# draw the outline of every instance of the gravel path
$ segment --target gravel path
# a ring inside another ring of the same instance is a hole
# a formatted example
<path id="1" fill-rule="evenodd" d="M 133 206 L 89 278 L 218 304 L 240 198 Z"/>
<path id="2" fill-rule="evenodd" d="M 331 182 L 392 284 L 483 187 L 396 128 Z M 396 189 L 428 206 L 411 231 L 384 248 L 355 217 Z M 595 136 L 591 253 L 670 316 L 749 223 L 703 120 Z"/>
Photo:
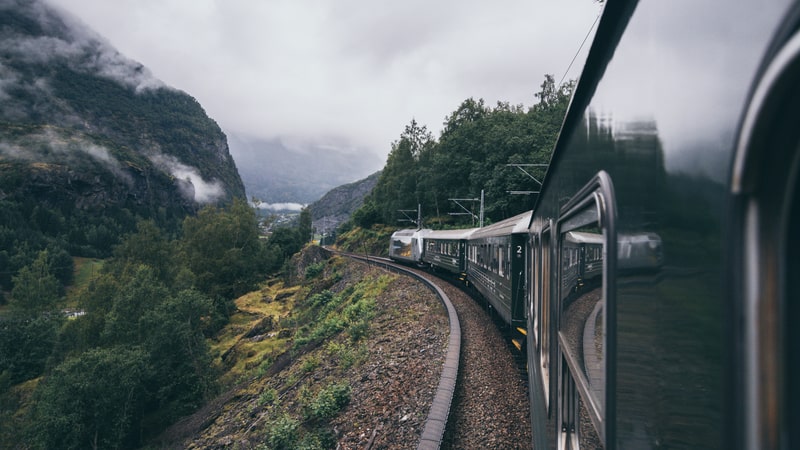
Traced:
<path id="1" fill-rule="evenodd" d="M 501 333 L 481 305 L 460 289 L 443 280 L 436 279 L 457 310 L 462 330 L 462 347 L 461 362 L 455 396 L 442 449 L 526 449 L 531 447 L 531 434 L 527 386 Z"/>

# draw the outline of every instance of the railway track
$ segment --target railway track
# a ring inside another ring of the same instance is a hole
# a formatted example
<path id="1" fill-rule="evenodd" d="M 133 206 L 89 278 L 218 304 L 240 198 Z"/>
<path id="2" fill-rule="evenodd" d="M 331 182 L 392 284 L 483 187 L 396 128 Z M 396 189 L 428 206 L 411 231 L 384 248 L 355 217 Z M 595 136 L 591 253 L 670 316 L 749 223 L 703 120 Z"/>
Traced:
<path id="1" fill-rule="evenodd" d="M 444 369 L 417 449 L 486 448 L 528 449 L 531 442 L 528 396 L 525 380 L 519 373 L 519 366 L 501 332 L 495 325 L 484 308 L 460 289 L 426 272 L 395 264 L 388 259 L 341 253 L 345 256 L 415 278 L 438 295 L 447 310 L 450 321 L 450 334 Z"/>
<path id="2" fill-rule="evenodd" d="M 444 366 L 434 399 L 430 408 L 417 450 L 440 449 L 442 444 L 455 391 L 458 375 L 461 346 L 461 328 L 457 312 L 447 295 L 438 284 L 417 271 L 396 264 L 387 259 L 338 252 L 342 255 L 395 272 L 414 277 L 434 292 L 441 301 L 447 311 L 450 326 L 448 346 L 445 358 Z"/>

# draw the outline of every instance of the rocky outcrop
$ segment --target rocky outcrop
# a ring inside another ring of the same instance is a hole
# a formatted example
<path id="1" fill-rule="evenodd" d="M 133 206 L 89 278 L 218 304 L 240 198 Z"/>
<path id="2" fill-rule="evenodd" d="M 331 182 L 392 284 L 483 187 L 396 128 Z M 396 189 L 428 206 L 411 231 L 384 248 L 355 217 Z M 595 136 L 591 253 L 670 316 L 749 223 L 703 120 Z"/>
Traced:
<path id="1" fill-rule="evenodd" d="M 376 172 L 363 180 L 337 187 L 326 194 L 319 200 L 309 206 L 312 217 L 312 226 L 319 232 L 329 233 L 334 231 L 339 225 L 349 219 L 350 215 L 362 205 L 365 197 L 370 193 L 377 183 L 380 172 Z"/>

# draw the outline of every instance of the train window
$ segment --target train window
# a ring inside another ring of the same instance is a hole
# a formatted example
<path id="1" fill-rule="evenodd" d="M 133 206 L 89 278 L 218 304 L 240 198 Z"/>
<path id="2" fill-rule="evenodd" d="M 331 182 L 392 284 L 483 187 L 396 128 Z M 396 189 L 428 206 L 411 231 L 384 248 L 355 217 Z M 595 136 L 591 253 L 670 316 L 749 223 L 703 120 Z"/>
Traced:
<path id="1" fill-rule="evenodd" d="M 602 172 L 562 208 L 558 226 L 559 266 L 557 304 L 559 357 L 561 370 L 558 380 L 560 434 L 559 439 L 564 448 L 576 448 L 581 445 L 592 446 L 599 442 L 609 442 L 609 398 L 608 387 L 613 385 L 609 377 L 613 352 L 611 346 L 614 331 L 612 275 L 615 271 L 616 257 L 616 240 L 613 190 L 609 176 Z"/>
<path id="2" fill-rule="evenodd" d="M 534 344 L 529 346 L 531 350 L 538 350 L 539 338 L 539 321 L 538 317 L 539 309 L 538 303 L 539 293 L 535 291 L 540 285 L 540 279 L 539 268 L 541 259 L 539 246 L 540 238 L 539 234 L 535 234 L 530 236 L 530 254 L 531 260 L 528 266 L 530 270 L 529 277 L 529 286 L 531 286 L 530 295 L 527 300 L 528 333 L 532 339 L 528 342 Z M 528 361 L 532 363 L 533 359 L 530 352 Z"/>
<path id="3" fill-rule="evenodd" d="M 505 270 L 504 268 L 505 274 L 506 279 L 511 280 L 511 262 L 514 255 L 512 251 L 511 245 L 512 244 L 508 243 L 505 248 L 506 257 L 504 258 Z"/>
<path id="4" fill-rule="evenodd" d="M 503 276 L 505 275 L 505 263 L 506 259 L 505 250 L 504 246 L 497 246 L 496 256 L 497 264 L 497 269 L 498 275 Z"/>
<path id="5" fill-rule="evenodd" d="M 540 333 L 540 364 L 542 373 L 543 387 L 548 410 L 550 403 L 550 368 L 551 314 L 550 280 L 551 268 L 551 229 L 548 227 L 543 230 L 541 237 L 541 249 L 540 272 L 541 284 L 538 291 L 540 295 L 538 299 L 539 311 Z"/>

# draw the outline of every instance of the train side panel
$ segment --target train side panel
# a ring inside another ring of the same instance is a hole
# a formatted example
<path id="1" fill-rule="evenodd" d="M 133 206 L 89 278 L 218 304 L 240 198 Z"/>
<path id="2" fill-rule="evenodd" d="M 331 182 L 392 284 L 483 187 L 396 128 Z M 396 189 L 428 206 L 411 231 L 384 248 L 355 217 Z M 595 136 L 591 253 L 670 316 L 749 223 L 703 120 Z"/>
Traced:
<path id="1" fill-rule="evenodd" d="M 424 239 L 424 250 L 422 256 L 423 261 L 433 267 L 441 269 L 454 274 L 460 274 L 466 272 L 465 257 L 467 239 L 475 229 L 469 229 L 465 230 L 449 230 L 433 231 L 427 234 Z"/>
<path id="2" fill-rule="evenodd" d="M 785 316 L 771 311 L 793 311 L 784 300 L 764 300 L 768 286 L 790 286 L 764 267 L 792 266 L 777 249 L 775 259 L 759 263 L 775 242 L 793 242 L 784 225 L 771 227 L 771 240 L 760 227 L 798 222 L 784 211 L 797 211 L 799 144 L 795 110 L 800 104 L 800 42 L 798 2 L 776 0 L 771 2 L 614 1 L 609 0 L 567 115 L 536 205 L 530 231 L 535 253 L 529 278 L 536 281 L 529 303 L 529 361 L 537 361 L 530 373 L 534 446 L 550 448 L 680 448 L 789 448 L 798 444 L 786 424 L 798 421 L 797 407 L 788 398 L 797 374 L 797 354 L 786 353 L 780 332 L 766 326 L 767 319 L 789 331 Z M 601 242 L 590 268 L 588 246 L 574 242 L 569 233 L 597 234 Z M 596 287 L 574 288 L 589 277 L 600 280 Z M 742 285 L 752 286 L 753 298 L 745 303 Z M 768 105 L 758 110 L 771 119 L 761 121 L 752 102 Z M 760 275 L 771 281 L 758 289 Z M 553 269 L 546 273 L 536 272 L 543 264 Z M 583 250 L 586 266 L 577 265 Z M 764 210 L 774 210 L 775 217 L 764 216 Z"/>
<path id="3" fill-rule="evenodd" d="M 527 230 L 532 212 L 527 212 L 480 229 L 473 232 L 467 242 L 467 279 L 486 299 L 505 322 L 513 327 L 526 328 L 525 308 L 526 288 L 524 275 L 526 271 L 527 255 L 529 251 Z"/>

